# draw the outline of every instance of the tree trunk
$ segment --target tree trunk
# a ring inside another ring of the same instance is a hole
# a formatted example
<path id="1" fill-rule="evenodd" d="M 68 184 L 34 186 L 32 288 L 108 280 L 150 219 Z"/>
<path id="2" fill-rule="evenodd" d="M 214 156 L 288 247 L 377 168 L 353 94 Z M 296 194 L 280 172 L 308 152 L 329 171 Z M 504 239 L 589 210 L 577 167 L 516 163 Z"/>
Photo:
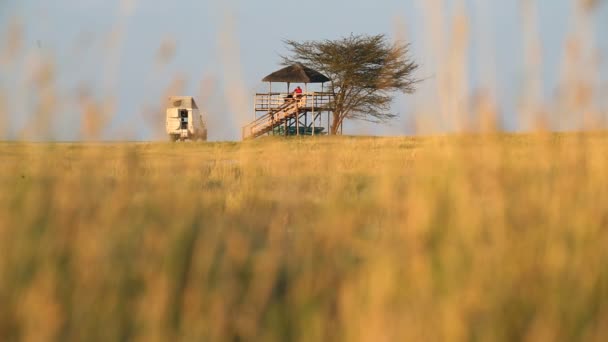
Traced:
<path id="1" fill-rule="evenodd" d="M 336 135 L 340 134 L 341 115 L 337 112 L 334 112 L 333 115 L 331 127 L 331 135 Z"/>

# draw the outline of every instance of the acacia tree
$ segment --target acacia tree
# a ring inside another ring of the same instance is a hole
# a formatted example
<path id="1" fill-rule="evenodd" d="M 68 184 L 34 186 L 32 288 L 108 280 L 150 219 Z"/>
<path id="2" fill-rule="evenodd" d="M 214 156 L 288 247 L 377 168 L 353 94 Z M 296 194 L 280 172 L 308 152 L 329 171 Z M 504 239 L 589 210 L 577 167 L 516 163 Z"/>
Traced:
<path id="1" fill-rule="evenodd" d="M 299 63 L 322 72 L 330 78 L 330 90 L 335 96 L 333 117 L 331 127 L 331 133 L 336 135 L 344 119 L 359 119 L 374 122 L 385 122 L 397 116 L 389 111 L 394 92 L 413 93 L 418 80 L 413 75 L 418 66 L 409 56 L 409 45 L 402 43 L 390 43 L 385 35 L 352 35 L 338 40 L 310 41 L 300 42 L 289 40 L 284 41 L 292 55 L 283 57 L 283 63 L 287 65 Z"/>

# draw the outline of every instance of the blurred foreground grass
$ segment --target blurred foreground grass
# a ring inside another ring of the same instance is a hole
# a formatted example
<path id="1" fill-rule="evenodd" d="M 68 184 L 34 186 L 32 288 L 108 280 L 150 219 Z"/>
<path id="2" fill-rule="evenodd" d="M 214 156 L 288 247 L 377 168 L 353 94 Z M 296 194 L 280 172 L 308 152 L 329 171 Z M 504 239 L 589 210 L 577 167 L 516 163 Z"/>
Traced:
<path id="1" fill-rule="evenodd" d="M 425 341 L 457 340 L 484 341 L 606 341 L 608 331 L 608 133 L 464 136 L 424 138 L 369 138 L 263 139 L 247 143 L 173 144 L 36 144 L 0 143 L 0 340 L 116 341 L 225 340 Z"/>

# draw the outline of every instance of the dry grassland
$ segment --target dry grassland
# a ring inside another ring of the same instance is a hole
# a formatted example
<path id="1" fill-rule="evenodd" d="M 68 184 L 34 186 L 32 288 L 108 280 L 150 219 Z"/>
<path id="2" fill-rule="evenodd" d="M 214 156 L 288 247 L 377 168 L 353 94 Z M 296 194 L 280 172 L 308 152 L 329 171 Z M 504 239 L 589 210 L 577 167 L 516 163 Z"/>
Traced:
<path id="1" fill-rule="evenodd" d="M 568 134 L 538 134 L 528 135 L 445 136 L 422 138 L 366 138 L 262 139 L 247 143 L 121 144 L 44 144 L 0 143 L 0 340 L 119 341 L 219 340 L 476 341 L 605 341 L 608 331 L 608 135 L 602 133 Z"/>

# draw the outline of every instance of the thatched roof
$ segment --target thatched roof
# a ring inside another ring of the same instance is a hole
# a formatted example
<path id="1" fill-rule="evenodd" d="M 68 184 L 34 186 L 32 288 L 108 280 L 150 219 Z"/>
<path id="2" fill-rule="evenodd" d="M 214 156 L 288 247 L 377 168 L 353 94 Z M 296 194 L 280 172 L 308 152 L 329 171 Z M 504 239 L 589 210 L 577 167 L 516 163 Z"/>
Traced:
<path id="1" fill-rule="evenodd" d="M 273 82 L 296 83 L 324 83 L 330 81 L 330 79 L 324 75 L 317 71 L 298 63 L 293 65 L 286 67 L 271 74 L 265 77 L 262 81 L 265 82 Z"/>

